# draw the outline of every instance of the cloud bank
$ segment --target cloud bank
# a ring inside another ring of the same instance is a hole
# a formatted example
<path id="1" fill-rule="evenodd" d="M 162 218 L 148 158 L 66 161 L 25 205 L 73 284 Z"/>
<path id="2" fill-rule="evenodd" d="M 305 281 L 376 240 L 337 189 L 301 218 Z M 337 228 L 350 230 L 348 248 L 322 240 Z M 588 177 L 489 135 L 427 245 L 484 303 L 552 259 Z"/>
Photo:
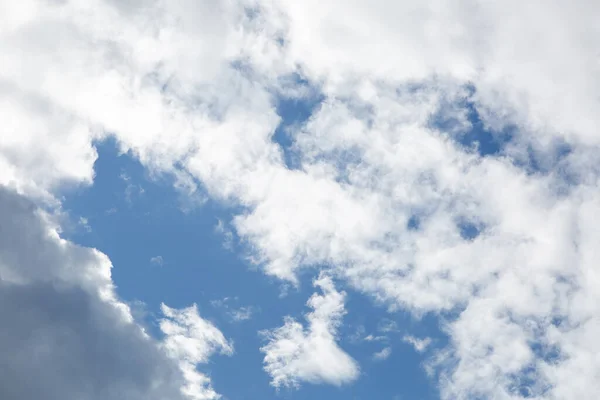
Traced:
<path id="1" fill-rule="evenodd" d="M 598 282 L 596 270 L 598 232 L 593 221 L 600 208 L 598 185 L 600 55 L 600 5 L 587 1 L 487 2 L 473 0 L 370 2 L 260 0 L 192 1 L 28 1 L 0 1 L 0 39 L 3 44 L 0 72 L 0 114 L 4 123 L 0 137 L 0 183 L 33 201 L 57 205 L 66 188 L 93 183 L 94 143 L 110 136 L 154 173 L 169 175 L 184 194 L 204 193 L 241 211 L 232 218 L 236 235 L 251 248 L 248 258 L 267 274 L 297 285 L 299 271 L 318 268 L 392 308 L 443 315 L 450 345 L 432 361 L 443 398 L 552 399 L 585 398 L 600 391 Z M 271 139 L 280 123 L 276 105 L 280 98 L 304 99 L 316 90 L 323 99 L 308 120 L 291 129 L 292 144 L 288 150 L 299 162 L 289 169 L 281 146 Z M 29 258 L 4 270 L 2 281 L 46 282 L 43 277 L 66 277 L 67 261 L 34 273 L 31 268 L 49 263 Z M 106 259 L 98 269 L 71 268 L 85 291 L 102 287 L 103 304 L 119 304 L 109 296 Z M 469 142 L 469 131 L 486 131 L 496 145 L 488 150 Z M 291 322 L 285 325 L 302 342 L 306 337 L 302 327 Z M 42 249 L 21 256 L 42 258 Z"/>

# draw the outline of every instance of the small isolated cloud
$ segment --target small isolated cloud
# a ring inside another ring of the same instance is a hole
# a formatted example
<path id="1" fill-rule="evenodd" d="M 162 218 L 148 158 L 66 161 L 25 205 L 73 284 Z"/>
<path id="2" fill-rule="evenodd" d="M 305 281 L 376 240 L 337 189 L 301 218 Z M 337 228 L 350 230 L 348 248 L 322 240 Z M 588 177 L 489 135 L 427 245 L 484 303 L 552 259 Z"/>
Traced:
<path id="1" fill-rule="evenodd" d="M 288 296 L 292 287 L 293 286 L 287 283 L 282 283 L 279 287 L 280 290 L 278 298 L 284 298 Z"/>
<path id="2" fill-rule="evenodd" d="M 116 207 L 112 207 L 112 208 L 106 210 L 105 213 L 106 215 L 110 215 L 114 214 L 118 211 Z"/>
<path id="3" fill-rule="evenodd" d="M 251 306 L 232 307 L 230 303 L 238 301 L 238 297 L 224 297 L 223 299 L 219 299 L 210 301 L 211 305 L 216 308 L 220 308 L 226 310 L 227 315 L 232 321 L 237 322 L 245 321 L 251 319 L 252 315 L 256 312 L 256 308 Z"/>
<path id="4" fill-rule="evenodd" d="M 161 303 L 161 310 L 164 316 L 160 323 L 160 329 L 165 335 L 163 346 L 169 356 L 177 361 L 187 383 L 182 389 L 183 394 L 194 400 L 216 399 L 220 397 L 212 388 L 209 377 L 197 371 L 197 365 L 207 363 L 210 356 L 216 353 L 228 355 L 234 354 L 233 344 L 225 338 L 221 331 L 210 322 L 201 318 L 195 304 L 187 308 L 181 309 L 173 309 Z"/>
<path id="5" fill-rule="evenodd" d="M 396 322 L 392 320 L 385 318 L 379 322 L 377 330 L 380 332 L 387 333 L 392 332 L 396 332 L 398 331 L 398 327 Z"/>
<path id="6" fill-rule="evenodd" d="M 87 232 L 89 233 L 92 230 L 90 224 L 89 226 L 89 221 L 88 219 L 84 217 L 80 217 L 78 222 L 81 227 Z"/>
<path id="7" fill-rule="evenodd" d="M 217 308 L 226 306 L 226 303 L 229 299 L 229 297 L 226 297 L 222 299 L 211 300 L 210 303 L 212 306 Z"/>
<path id="8" fill-rule="evenodd" d="M 158 256 L 153 257 L 150 259 L 150 263 L 157 266 L 161 266 L 164 265 L 164 260 L 162 256 L 158 255 Z"/>
<path id="9" fill-rule="evenodd" d="M 420 352 L 424 352 L 431 343 L 431 339 L 429 338 L 420 339 L 410 335 L 406 335 L 403 337 L 403 341 L 413 346 L 417 352 L 422 353 Z"/>
<path id="10" fill-rule="evenodd" d="M 128 203 L 132 203 L 135 197 L 141 196 L 145 193 L 145 189 L 140 185 L 132 183 L 132 179 L 127 173 L 123 172 L 119 176 L 122 181 L 126 183 L 125 194 L 125 199 Z"/>
<path id="11" fill-rule="evenodd" d="M 242 321 L 249 320 L 252 316 L 255 310 L 251 307 L 241 307 L 241 308 L 234 310 L 232 310 L 229 314 L 233 320 L 237 322 Z"/>
<path id="12" fill-rule="evenodd" d="M 379 335 L 380 336 L 375 336 L 371 334 L 369 335 L 365 336 L 363 340 L 369 342 L 385 341 L 388 340 L 388 337 Z"/>
<path id="13" fill-rule="evenodd" d="M 299 387 L 301 382 L 315 383 L 326 383 L 339 386 L 354 380 L 359 376 L 359 368 L 355 360 L 337 345 L 337 332 L 343 316 L 346 312 L 344 308 L 345 293 L 336 291 L 333 282 L 329 277 L 322 275 L 314 282 L 314 286 L 319 288 L 323 294 L 314 294 L 306 304 L 314 310 L 304 316 L 309 326 L 306 328 L 291 317 L 286 317 L 285 323 L 282 327 L 266 332 L 269 343 L 260 349 L 265 354 L 264 363 L 264 369 L 272 378 L 271 384 L 276 388 L 285 387 Z"/>
<path id="14" fill-rule="evenodd" d="M 386 347 L 380 351 L 373 354 L 373 359 L 376 361 L 382 361 L 387 359 L 391 355 L 392 351 L 391 347 Z"/>

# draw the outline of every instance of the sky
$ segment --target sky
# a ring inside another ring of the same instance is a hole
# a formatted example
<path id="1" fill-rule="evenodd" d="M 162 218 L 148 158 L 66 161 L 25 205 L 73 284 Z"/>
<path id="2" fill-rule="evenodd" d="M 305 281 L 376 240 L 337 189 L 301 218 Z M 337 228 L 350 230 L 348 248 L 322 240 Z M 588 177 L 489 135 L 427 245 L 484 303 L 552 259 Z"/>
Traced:
<path id="1" fill-rule="evenodd" d="M 0 399 L 155 400 L 334 399 L 441 400 L 595 399 L 600 389 L 600 277 L 596 215 L 600 215 L 600 98 L 600 5 L 590 1 L 489 2 L 477 0 L 426 1 L 156 0 L 0 0 L 0 286 Z"/>

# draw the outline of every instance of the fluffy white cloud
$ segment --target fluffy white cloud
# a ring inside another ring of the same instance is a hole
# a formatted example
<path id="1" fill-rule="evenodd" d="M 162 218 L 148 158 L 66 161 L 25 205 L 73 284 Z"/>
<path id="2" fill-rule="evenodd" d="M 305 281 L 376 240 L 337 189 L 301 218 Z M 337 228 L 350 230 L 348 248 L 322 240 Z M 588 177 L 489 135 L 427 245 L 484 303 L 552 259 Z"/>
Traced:
<path id="1" fill-rule="evenodd" d="M 599 4 L 585 0 L 572 1 L 488 2 L 474 0 L 376 2 L 259 0 L 251 1 L 76 1 L 54 2 L 30 0 L 21 2 L 0 1 L 0 40 L 3 44 L 0 67 L 0 113 L 6 122 L 0 141 L 0 182 L 32 196 L 50 198 L 66 185 L 88 184 L 93 180 L 94 141 L 112 135 L 154 172 L 173 174 L 180 189 L 192 192 L 201 185 L 211 196 L 244 207 L 234 221 L 235 233 L 252 248 L 251 258 L 270 274 L 294 283 L 299 269 L 317 265 L 393 308 L 405 308 L 415 313 L 454 312 L 445 327 L 451 346 L 435 360 L 443 373 L 442 397 L 522 398 L 528 393 L 543 398 L 580 398 L 598 392 L 597 301 L 598 286 L 594 264 L 598 234 L 592 221 L 598 210 L 599 78 Z M 293 72 L 319 87 L 326 99 L 306 124 L 292 132 L 300 169 L 287 170 L 279 146 L 270 140 L 280 118 L 274 113 L 274 93 L 300 97 L 306 88 L 289 77 Z M 471 127 L 465 102 L 471 102 L 489 129 L 513 128 L 513 138 L 500 154 L 484 157 L 456 143 Z M 289 321 L 290 332 L 304 339 L 303 326 Z M 475 238 L 461 234 L 465 224 L 481 232 Z M 454 122 L 436 128 L 436 119 Z"/>
<path id="2" fill-rule="evenodd" d="M 308 324 L 306 328 L 288 316 L 283 326 L 266 333 L 269 343 L 260 349 L 265 355 L 264 361 L 266 370 L 272 377 L 272 385 L 278 388 L 284 386 L 298 387 L 301 382 L 318 383 L 327 383 L 337 385 L 341 385 L 355 380 L 359 374 L 359 369 L 355 361 L 337 345 L 337 330 L 345 313 L 344 304 L 345 292 L 337 292 L 330 277 L 322 276 L 315 280 L 314 285 L 322 290 L 322 295 L 314 294 L 306 304 L 314 310 L 305 316 Z"/>
<path id="3" fill-rule="evenodd" d="M 350 3 L 338 0 L 323 2 L 312 0 L 300 4 L 291 0 L 266 0 L 256 2 L 264 7 L 274 30 L 286 40 L 281 52 L 288 64 L 298 63 L 309 77 L 323 82 L 327 90 L 346 91 L 349 83 L 367 79 L 386 82 L 392 85 L 425 81 L 433 77 L 473 84 L 478 90 L 477 99 L 495 123 L 505 124 L 509 119 L 542 135 L 568 135 L 597 144 L 598 103 L 595 94 L 599 84 L 598 42 L 596 38 L 600 29 L 594 21 L 600 13 L 600 5 L 586 0 L 578 0 L 565 7 L 563 2 L 535 0 L 524 7 L 517 1 L 495 3 L 476 0 L 426 1 L 400 1 L 390 4 L 385 1 L 354 1 Z"/>
<path id="4" fill-rule="evenodd" d="M 163 347 L 172 358 L 179 361 L 179 366 L 186 379 L 187 383 L 182 392 L 194 400 L 214 399 L 220 397 L 210 386 L 210 379 L 196 370 L 196 365 L 208 362 L 210 356 L 216 352 L 229 355 L 233 354 L 233 346 L 213 324 L 200 317 L 196 305 L 180 310 L 174 309 L 162 304 L 161 307 L 164 317 L 160 322 L 160 329 L 165 335 L 163 342 Z"/>
<path id="5" fill-rule="evenodd" d="M 73 398 L 95 400 L 140 399 L 213 399 L 219 397 L 210 387 L 208 379 L 195 371 L 195 364 L 202 362 L 218 347 L 230 352 L 230 347 L 215 327 L 199 319 L 193 308 L 178 311 L 164 307 L 166 318 L 161 326 L 167 335 L 164 345 L 151 338 L 133 320 L 129 308 L 115 296 L 111 275 L 111 263 L 105 255 L 93 249 L 80 247 L 60 238 L 51 215 L 44 212 L 27 199 L 0 185 L 0 318 L 4 321 L 0 339 L 0 397 L 8 399 L 44 398 L 53 400 Z M 203 383 L 194 387 L 201 378 Z M 183 374 L 178 367 L 185 367 Z"/>

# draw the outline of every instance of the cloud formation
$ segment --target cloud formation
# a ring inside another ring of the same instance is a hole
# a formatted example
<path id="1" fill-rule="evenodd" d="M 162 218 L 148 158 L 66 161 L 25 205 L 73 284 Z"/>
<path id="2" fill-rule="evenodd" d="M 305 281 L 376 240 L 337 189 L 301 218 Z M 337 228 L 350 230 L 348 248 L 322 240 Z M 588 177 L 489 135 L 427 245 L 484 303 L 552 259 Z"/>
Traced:
<path id="1" fill-rule="evenodd" d="M 286 317 L 284 326 L 265 332 L 268 342 L 261 350 L 265 355 L 264 362 L 265 371 L 272 377 L 271 383 L 275 388 L 286 387 L 299 387 L 302 382 L 341 385 L 355 380 L 359 374 L 359 369 L 357 363 L 337 345 L 337 330 L 345 313 L 344 304 L 345 292 L 337 292 L 330 277 L 322 276 L 314 282 L 314 286 L 323 291 L 322 295 L 314 294 L 306 304 L 314 310 L 305 316 L 308 324 L 306 328 L 291 317 Z"/>
<path id="2" fill-rule="evenodd" d="M 128 306 L 116 298 L 111 277 L 111 263 L 105 255 L 93 249 L 80 247 L 60 238 L 53 218 L 25 198 L 0 185 L 0 316 L 5 323 L 0 334 L 0 346 L 3 356 L 0 362 L 0 397 L 10 399 L 43 398 L 53 400 L 70 398 L 114 400 L 121 399 L 213 399 L 219 397 L 210 387 L 208 379 L 195 372 L 195 364 L 204 362 L 216 347 L 230 349 L 217 329 L 194 314 L 195 309 L 174 310 L 164 307 L 167 320 L 161 326 L 167 337 L 163 345 L 151 338 L 133 319 Z M 204 386 L 192 387 L 201 376 Z M 182 332 L 178 327 L 190 325 L 188 331 Z M 191 352 L 199 352 L 203 357 L 191 357 Z M 185 375 L 178 370 L 181 365 L 186 366 Z"/>
<path id="3" fill-rule="evenodd" d="M 428 312 L 444 314 L 450 346 L 434 360 L 440 372 L 442 398 L 583 398 L 600 390 L 597 338 L 600 334 L 596 270 L 598 232 L 593 222 L 600 203 L 598 192 L 600 52 L 600 5 L 586 0 L 571 1 L 489 2 L 475 0 L 374 2 L 260 0 L 119 2 L 94 0 L 56 2 L 29 0 L 21 2 L 0 1 L 0 39 L 4 46 L 0 71 L 0 114 L 6 122 L 0 140 L 0 182 L 31 198 L 55 203 L 64 187 L 93 183 L 94 142 L 110 136 L 154 173 L 171 174 L 177 187 L 188 194 L 203 189 L 208 195 L 244 210 L 233 218 L 234 233 L 252 250 L 248 257 L 268 274 L 295 284 L 300 270 L 315 266 L 392 308 L 401 308 L 418 315 Z M 298 168 L 287 169 L 281 147 L 271 139 L 280 121 L 275 105 L 278 97 L 300 97 L 316 89 L 324 99 L 307 121 L 290 130 Z M 497 150 L 483 154 L 464 140 L 473 129 L 485 130 L 499 142 Z M 285 325 L 294 337 L 305 340 L 304 327 L 291 321 Z M 27 277 L 27 267 L 9 273 Z"/>

